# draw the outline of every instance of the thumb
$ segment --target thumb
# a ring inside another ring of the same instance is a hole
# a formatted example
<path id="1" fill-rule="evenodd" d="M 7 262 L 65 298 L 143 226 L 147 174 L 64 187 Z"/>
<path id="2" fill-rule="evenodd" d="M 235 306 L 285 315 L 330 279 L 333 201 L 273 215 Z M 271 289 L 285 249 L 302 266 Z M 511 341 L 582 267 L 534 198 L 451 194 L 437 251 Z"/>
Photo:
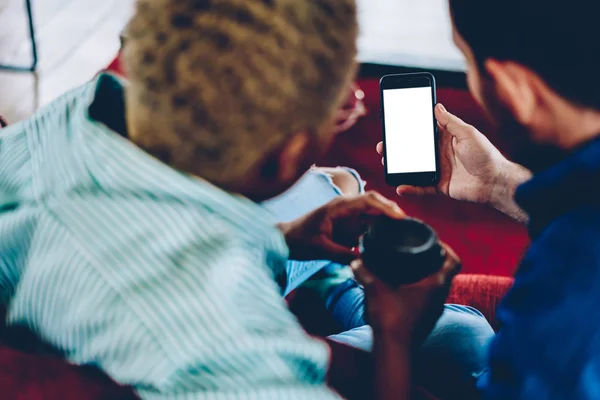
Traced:
<path id="1" fill-rule="evenodd" d="M 464 122 L 464 121 L 446 110 L 446 109 L 440 102 L 435 108 L 435 114 L 437 121 L 441 128 L 452 136 L 458 139 L 464 138 L 471 133 L 472 127 Z"/>
<path id="2" fill-rule="evenodd" d="M 398 187 L 396 191 L 398 195 L 403 196 L 417 196 L 434 195 L 438 193 L 435 187 L 418 187 L 407 185 L 403 185 Z"/>
<path id="3" fill-rule="evenodd" d="M 355 278 L 362 286 L 366 288 L 374 284 L 378 280 L 364 265 L 361 259 L 355 259 L 349 264 L 352 270 Z"/>
<path id="4" fill-rule="evenodd" d="M 322 255 L 327 259 L 340 264 L 347 265 L 357 257 L 357 255 L 353 249 L 339 244 L 334 242 L 328 238 L 324 238 L 321 244 Z"/>

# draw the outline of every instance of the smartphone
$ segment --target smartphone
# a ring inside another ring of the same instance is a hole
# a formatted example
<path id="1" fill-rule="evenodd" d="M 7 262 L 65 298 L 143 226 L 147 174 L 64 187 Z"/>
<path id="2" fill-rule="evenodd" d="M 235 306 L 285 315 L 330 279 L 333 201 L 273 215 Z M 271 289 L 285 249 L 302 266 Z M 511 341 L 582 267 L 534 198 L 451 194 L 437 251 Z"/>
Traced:
<path id="1" fill-rule="evenodd" d="M 427 73 L 412 73 L 408 74 L 385 75 L 380 81 L 381 97 L 381 115 L 382 119 L 386 182 L 393 186 L 405 185 L 420 186 L 432 186 L 437 184 L 439 180 L 439 161 L 438 128 L 434 113 L 434 108 L 436 104 L 436 88 L 434 75 Z"/>

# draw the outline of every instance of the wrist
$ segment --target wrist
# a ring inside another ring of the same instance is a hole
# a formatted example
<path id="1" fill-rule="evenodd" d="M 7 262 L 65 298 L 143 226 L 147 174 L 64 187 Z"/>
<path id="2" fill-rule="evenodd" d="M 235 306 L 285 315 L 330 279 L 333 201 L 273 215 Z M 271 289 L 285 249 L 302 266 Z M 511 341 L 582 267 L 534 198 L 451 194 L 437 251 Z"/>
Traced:
<path id="1" fill-rule="evenodd" d="M 413 347 L 392 337 L 384 336 L 374 336 L 373 354 L 375 366 L 374 370 L 373 391 L 371 398 L 384 400 L 391 399 L 409 399 L 411 391 L 412 382 L 411 375 L 413 368 L 413 364 L 414 354 Z"/>
<path id="2" fill-rule="evenodd" d="M 505 160 L 504 165 L 500 168 L 498 176 L 491 188 L 490 193 L 489 204 L 498 210 L 518 220 L 526 220 L 528 216 L 519 208 L 515 202 L 515 195 L 516 191 L 519 186 L 532 178 L 532 173 L 521 165 Z"/>
<path id="3" fill-rule="evenodd" d="M 281 222 L 283 223 L 278 223 L 276 224 L 276 228 L 280 230 L 290 251 L 290 259 L 292 255 L 291 253 L 293 245 L 293 240 L 291 239 L 292 223 L 286 222 Z"/>
<path id="4" fill-rule="evenodd" d="M 406 325 L 396 328 L 385 327 L 373 328 L 373 338 L 375 344 L 397 352 L 405 352 L 409 355 L 411 353 L 415 343 L 413 332 L 406 329 Z"/>
<path id="5" fill-rule="evenodd" d="M 277 223 L 276 226 L 276 228 L 280 230 L 283 235 L 286 239 L 286 241 L 290 230 L 290 223 Z"/>

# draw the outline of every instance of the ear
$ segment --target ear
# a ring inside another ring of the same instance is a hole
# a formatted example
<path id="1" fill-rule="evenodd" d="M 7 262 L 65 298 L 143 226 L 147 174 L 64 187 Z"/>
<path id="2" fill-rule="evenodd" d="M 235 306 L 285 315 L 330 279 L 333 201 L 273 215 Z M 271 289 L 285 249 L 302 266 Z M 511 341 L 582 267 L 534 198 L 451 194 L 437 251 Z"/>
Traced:
<path id="1" fill-rule="evenodd" d="M 306 157 L 306 153 L 309 149 L 311 139 L 309 132 L 300 132 L 291 137 L 281 148 L 280 154 L 278 158 L 278 168 L 277 179 L 281 182 L 289 182 L 298 178 L 304 171 L 305 166 L 303 161 Z"/>
<path id="2" fill-rule="evenodd" d="M 484 66 L 487 73 L 495 85 L 496 94 L 501 102 L 510 111 L 517 122 L 524 126 L 529 126 L 532 122 L 538 103 L 538 98 L 534 81 L 534 74 L 527 68 L 519 64 L 512 62 L 503 62 L 492 59 L 487 59 Z"/>

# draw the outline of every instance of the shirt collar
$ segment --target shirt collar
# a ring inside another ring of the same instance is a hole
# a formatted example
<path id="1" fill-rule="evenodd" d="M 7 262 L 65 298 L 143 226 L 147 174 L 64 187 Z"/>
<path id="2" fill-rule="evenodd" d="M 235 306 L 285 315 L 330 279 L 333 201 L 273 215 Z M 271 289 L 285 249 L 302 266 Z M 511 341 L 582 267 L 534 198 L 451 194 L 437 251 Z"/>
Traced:
<path id="1" fill-rule="evenodd" d="M 242 196 L 229 193 L 200 178 L 183 173 L 174 169 L 148 154 L 126 139 L 126 131 L 116 133 L 111 127 L 126 129 L 124 102 L 124 84 L 115 76 L 103 72 L 92 83 L 93 89 L 88 92 L 87 99 L 77 113 L 77 123 L 81 125 L 82 131 L 88 133 L 85 141 L 88 148 L 93 150 L 94 157 L 100 157 L 95 166 L 102 164 L 104 168 L 114 168 L 119 174 L 112 174 L 113 179 L 101 183 L 106 188 L 128 191 L 136 190 L 182 200 L 208 208 L 229 221 L 243 231 L 250 231 L 268 242 L 267 245 L 286 258 L 288 251 L 284 238 L 276 227 L 274 216 L 261 206 Z"/>
<path id="2" fill-rule="evenodd" d="M 535 235 L 553 220 L 562 215 L 578 208 L 591 206 L 595 207 L 600 206 L 600 137 L 591 141 L 560 163 L 542 173 L 536 175 L 529 181 L 520 186 L 516 193 L 516 202 L 530 215 L 530 232 Z"/>

